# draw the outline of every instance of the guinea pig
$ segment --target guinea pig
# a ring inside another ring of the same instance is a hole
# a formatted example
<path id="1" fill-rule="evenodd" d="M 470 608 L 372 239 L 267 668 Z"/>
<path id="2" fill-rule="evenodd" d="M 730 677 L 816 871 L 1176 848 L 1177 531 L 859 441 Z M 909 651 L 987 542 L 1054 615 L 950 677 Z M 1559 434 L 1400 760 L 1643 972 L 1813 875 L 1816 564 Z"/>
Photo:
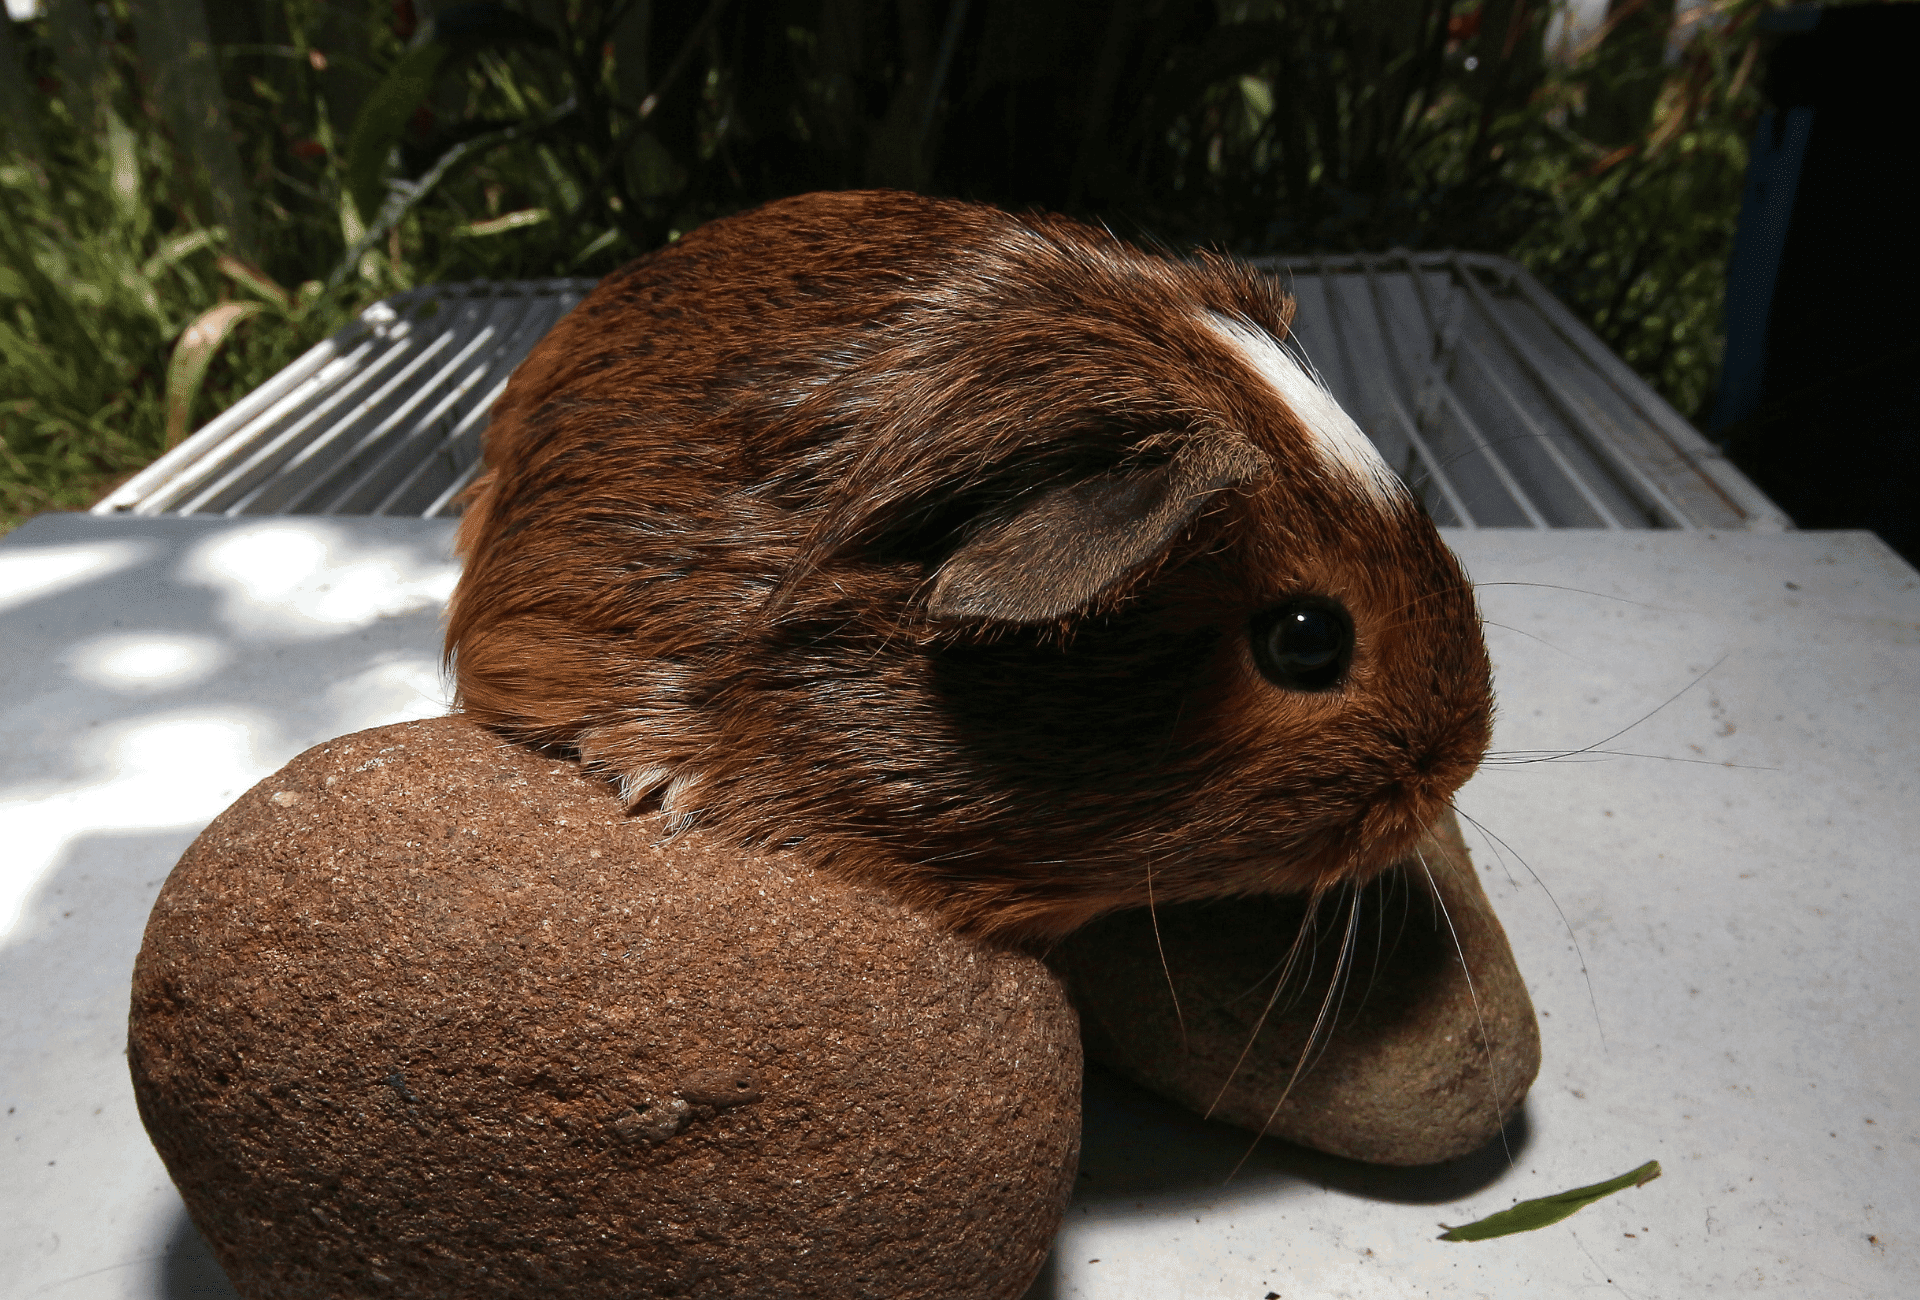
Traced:
<path id="1" fill-rule="evenodd" d="M 446 644 L 461 710 L 518 740 L 567 750 L 616 781 L 628 803 L 748 848 L 778 849 L 888 887 L 962 930 L 1012 941 L 1048 941 L 1111 909 L 1252 893 L 1315 891 L 1366 879 L 1404 854 L 1480 761 L 1490 735 L 1491 676 L 1471 586 L 1419 504 L 1288 345 L 1291 302 L 1272 278 L 1214 255 L 1174 261 L 1073 221 L 888 192 L 809 194 L 712 222 L 603 280 L 529 355 L 498 400 L 458 536 L 465 569 L 451 603 Z"/>

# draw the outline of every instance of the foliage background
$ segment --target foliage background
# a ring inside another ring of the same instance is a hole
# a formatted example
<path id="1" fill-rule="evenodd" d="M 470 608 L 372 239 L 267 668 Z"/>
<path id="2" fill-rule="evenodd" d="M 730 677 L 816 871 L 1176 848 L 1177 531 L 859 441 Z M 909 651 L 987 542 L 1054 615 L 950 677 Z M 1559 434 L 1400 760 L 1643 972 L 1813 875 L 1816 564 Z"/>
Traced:
<path id="1" fill-rule="evenodd" d="M 1675 22 L 1673 0 L 1615 0 L 1606 22 L 1577 46 L 1549 47 L 1555 12 L 1546 0 L 533 0 L 517 5 L 271 0 L 200 7 L 200 0 L 47 0 L 43 17 L 3 25 L 0 197 L 0 528 L 39 510 L 82 507 L 383 294 L 439 280 L 600 274 L 714 216 L 804 190 L 879 185 L 1069 211 L 1174 248 L 1204 244 L 1247 254 L 1457 246 L 1518 256 L 1683 413 L 1703 416 L 1720 354 L 1720 296 L 1758 100 L 1756 21 L 1768 0 L 1707 0 Z"/>

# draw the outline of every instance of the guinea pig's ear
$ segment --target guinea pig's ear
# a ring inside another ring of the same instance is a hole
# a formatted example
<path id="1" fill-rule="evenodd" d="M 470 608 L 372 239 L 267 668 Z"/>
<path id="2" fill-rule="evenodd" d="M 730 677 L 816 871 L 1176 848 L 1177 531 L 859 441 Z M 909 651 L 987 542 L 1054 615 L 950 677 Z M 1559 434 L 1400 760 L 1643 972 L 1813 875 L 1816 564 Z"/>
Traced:
<path id="1" fill-rule="evenodd" d="M 1218 434 L 1188 439 L 1170 460 L 1147 469 L 1096 475 L 1030 496 L 987 518 L 936 572 L 926 604 L 928 617 L 937 622 L 986 621 L 1022 624 L 1051 622 L 1084 610 L 1162 554 L 1216 492 L 1255 483 L 1273 470 L 1269 458 L 1239 434 Z"/>

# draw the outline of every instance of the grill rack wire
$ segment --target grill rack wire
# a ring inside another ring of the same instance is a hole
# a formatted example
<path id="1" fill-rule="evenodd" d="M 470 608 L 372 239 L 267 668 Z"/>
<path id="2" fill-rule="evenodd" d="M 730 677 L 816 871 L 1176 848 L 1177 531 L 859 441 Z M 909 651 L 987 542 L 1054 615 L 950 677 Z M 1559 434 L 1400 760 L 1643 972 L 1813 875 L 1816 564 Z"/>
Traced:
<path id="1" fill-rule="evenodd" d="M 1481 253 L 1396 253 L 1255 261 L 1285 282 L 1298 303 L 1291 341 L 1444 527 L 1783 529 L 1792 525 L 1785 515 L 1516 262 Z M 488 410 L 521 359 L 595 284 L 583 278 L 425 286 L 379 302 L 99 502 L 94 514 L 345 515 L 457 515 L 461 494 L 477 473 Z"/>

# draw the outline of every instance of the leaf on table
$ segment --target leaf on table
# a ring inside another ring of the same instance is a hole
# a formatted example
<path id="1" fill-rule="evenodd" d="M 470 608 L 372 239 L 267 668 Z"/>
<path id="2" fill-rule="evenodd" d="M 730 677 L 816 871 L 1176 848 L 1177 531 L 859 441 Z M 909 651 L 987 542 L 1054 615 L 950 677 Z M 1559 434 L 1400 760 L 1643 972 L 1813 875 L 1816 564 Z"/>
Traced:
<path id="1" fill-rule="evenodd" d="M 1603 1182 L 1517 1203 L 1512 1207 L 1468 1224 L 1452 1227 L 1442 1224 L 1448 1230 L 1438 1239 L 1445 1241 L 1476 1241 L 1538 1229 L 1563 1220 L 1593 1202 L 1629 1187 L 1637 1187 L 1660 1176 L 1662 1171 L 1658 1161 L 1650 1161 L 1636 1169 Z"/>

